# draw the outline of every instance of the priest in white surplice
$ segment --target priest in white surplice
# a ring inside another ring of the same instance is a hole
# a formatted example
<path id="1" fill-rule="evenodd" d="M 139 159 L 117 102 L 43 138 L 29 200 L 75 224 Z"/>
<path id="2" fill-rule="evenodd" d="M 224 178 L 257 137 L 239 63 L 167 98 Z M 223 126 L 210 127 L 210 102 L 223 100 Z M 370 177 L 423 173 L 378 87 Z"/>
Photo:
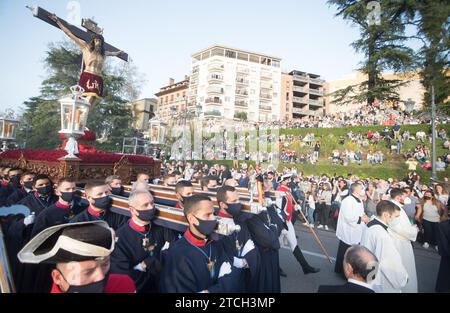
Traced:
<path id="1" fill-rule="evenodd" d="M 361 240 L 362 232 L 369 220 L 364 210 L 363 200 L 365 196 L 365 187 L 360 183 L 353 183 L 350 188 L 350 195 L 343 200 L 341 204 L 338 218 L 336 234 L 339 240 L 339 245 L 337 253 L 335 268 L 335 273 L 343 274 L 343 259 L 346 251 L 350 246 L 359 244 Z"/>
<path id="2" fill-rule="evenodd" d="M 383 200 L 377 204 L 376 209 L 377 215 L 368 223 L 362 234 L 361 244 L 370 250 L 377 258 L 379 262 L 378 272 L 372 282 L 373 288 L 376 292 L 391 293 L 398 293 L 406 286 L 408 279 L 408 274 L 402 263 L 401 257 L 395 246 L 394 241 L 388 231 L 388 224 L 400 216 L 400 209 L 393 203 L 389 201 Z"/>
<path id="3" fill-rule="evenodd" d="M 402 292 L 409 293 L 417 293 L 418 289 L 417 276 L 415 263 L 415 259 L 413 251 L 412 242 L 416 241 L 418 230 L 417 225 L 412 225 L 403 207 L 404 202 L 407 195 L 403 189 L 393 188 L 390 193 L 391 199 L 390 201 L 397 205 L 400 209 L 400 216 L 389 224 L 389 232 L 394 240 L 394 243 L 402 259 L 402 262 L 408 273 L 409 281 L 403 289 L 402 287 Z"/>

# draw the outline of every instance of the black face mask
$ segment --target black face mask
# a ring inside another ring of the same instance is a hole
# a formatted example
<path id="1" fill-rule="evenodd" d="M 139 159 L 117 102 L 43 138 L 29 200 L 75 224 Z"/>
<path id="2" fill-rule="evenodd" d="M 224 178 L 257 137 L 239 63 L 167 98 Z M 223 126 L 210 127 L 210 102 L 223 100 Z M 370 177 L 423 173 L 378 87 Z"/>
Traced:
<path id="1" fill-rule="evenodd" d="M 109 273 L 107 273 L 103 279 L 99 281 L 85 285 L 78 286 L 70 285 L 69 283 L 69 287 L 66 292 L 67 293 L 104 293 L 105 288 L 109 277 Z M 63 275 L 64 280 L 68 281 L 66 280 Z M 60 271 L 61 275 L 63 274 Z"/>
<path id="2" fill-rule="evenodd" d="M 227 207 L 227 212 L 233 216 L 234 217 L 239 215 L 241 211 L 241 207 L 242 207 L 241 203 L 227 203 L 228 209 Z"/>
<path id="3" fill-rule="evenodd" d="M 430 200 L 433 198 L 429 196 L 424 196 L 423 199 L 426 200 Z"/>
<path id="4" fill-rule="evenodd" d="M 95 198 L 94 199 L 94 206 L 100 209 L 104 209 L 103 210 L 110 208 L 110 207 L 112 203 L 112 199 L 108 196 L 103 196 L 105 197 Z"/>
<path id="5" fill-rule="evenodd" d="M 32 189 L 33 185 L 33 181 L 25 181 L 27 182 L 23 182 L 25 183 L 23 184 L 25 188 L 30 189 Z"/>
<path id="6" fill-rule="evenodd" d="M 211 235 L 213 233 L 217 226 L 217 221 L 215 220 L 203 220 L 197 217 L 195 218 L 198 220 L 199 224 L 198 226 L 194 225 L 194 226 L 199 232 L 207 237 Z"/>
<path id="7" fill-rule="evenodd" d="M 150 209 L 152 210 L 137 210 L 139 213 L 138 218 L 143 221 L 145 222 L 149 222 L 153 220 L 155 218 L 155 214 L 156 210 L 154 209 Z"/>
<path id="8" fill-rule="evenodd" d="M 17 175 L 15 176 L 10 177 L 10 181 L 14 186 L 19 187 L 20 185 L 20 176 Z"/>
<path id="9" fill-rule="evenodd" d="M 53 191 L 53 187 L 50 184 L 45 186 L 37 188 L 36 189 L 39 195 L 43 196 L 47 196 L 51 195 Z"/>
<path id="10" fill-rule="evenodd" d="M 190 197 L 191 199 L 191 196 L 185 197 L 181 196 L 182 199 L 179 201 L 184 204 Z"/>
<path id="11" fill-rule="evenodd" d="M 219 187 L 211 187 L 213 188 L 208 188 L 208 191 L 213 192 L 217 192 L 218 188 Z"/>
<path id="12" fill-rule="evenodd" d="M 111 190 L 112 194 L 115 195 L 120 195 L 118 196 L 122 195 L 124 188 L 123 186 L 119 187 L 112 187 Z"/>
<path id="13" fill-rule="evenodd" d="M 75 194 L 75 193 L 76 192 L 61 192 L 61 196 L 60 196 L 63 201 L 71 203 L 74 198 Z"/>

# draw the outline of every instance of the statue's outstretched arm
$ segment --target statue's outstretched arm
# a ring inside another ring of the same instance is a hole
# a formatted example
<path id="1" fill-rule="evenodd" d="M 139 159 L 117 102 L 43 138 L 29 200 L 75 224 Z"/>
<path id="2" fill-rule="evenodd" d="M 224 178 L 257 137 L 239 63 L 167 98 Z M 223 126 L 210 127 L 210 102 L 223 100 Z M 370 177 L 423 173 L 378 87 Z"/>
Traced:
<path id="1" fill-rule="evenodd" d="M 86 42 L 80 39 L 73 34 L 59 19 L 55 14 L 51 14 L 53 15 L 49 15 L 49 18 L 55 22 L 66 35 L 76 43 L 79 47 L 83 49 L 87 47 L 87 46 Z"/>

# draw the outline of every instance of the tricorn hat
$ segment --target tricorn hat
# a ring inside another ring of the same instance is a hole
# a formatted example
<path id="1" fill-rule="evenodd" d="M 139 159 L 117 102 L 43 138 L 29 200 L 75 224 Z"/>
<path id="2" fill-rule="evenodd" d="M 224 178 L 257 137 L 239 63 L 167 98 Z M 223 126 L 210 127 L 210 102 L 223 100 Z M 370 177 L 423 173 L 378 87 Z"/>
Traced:
<path id="1" fill-rule="evenodd" d="M 43 263 L 59 263 L 78 262 L 103 258 L 109 256 L 114 249 L 115 243 L 115 237 L 114 232 L 105 221 L 92 221 L 88 222 L 72 223 L 59 225 L 47 228 L 30 240 L 22 249 L 18 254 L 18 259 L 23 263 L 30 263 L 34 264 Z"/>

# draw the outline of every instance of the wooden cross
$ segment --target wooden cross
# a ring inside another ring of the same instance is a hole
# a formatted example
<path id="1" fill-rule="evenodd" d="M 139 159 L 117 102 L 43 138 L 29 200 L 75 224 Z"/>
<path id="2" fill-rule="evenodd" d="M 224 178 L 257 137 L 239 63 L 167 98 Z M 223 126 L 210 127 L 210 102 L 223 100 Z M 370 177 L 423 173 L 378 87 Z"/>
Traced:
<path id="1" fill-rule="evenodd" d="M 88 43 L 91 39 L 91 35 L 94 33 L 98 33 L 98 28 L 95 22 L 88 20 L 84 20 L 83 26 L 88 30 L 86 31 L 82 30 L 75 26 L 70 24 L 64 20 L 59 18 L 62 24 L 64 24 L 75 36 L 84 41 Z M 34 16 L 51 25 L 57 28 L 60 27 L 48 17 L 52 14 L 39 6 L 34 7 L 30 7 L 26 6 L 32 11 L 33 16 Z M 105 51 L 114 52 L 120 51 L 121 50 L 105 42 L 104 43 Z M 127 62 L 128 62 L 128 54 L 124 53 L 117 56 L 119 58 Z"/>

